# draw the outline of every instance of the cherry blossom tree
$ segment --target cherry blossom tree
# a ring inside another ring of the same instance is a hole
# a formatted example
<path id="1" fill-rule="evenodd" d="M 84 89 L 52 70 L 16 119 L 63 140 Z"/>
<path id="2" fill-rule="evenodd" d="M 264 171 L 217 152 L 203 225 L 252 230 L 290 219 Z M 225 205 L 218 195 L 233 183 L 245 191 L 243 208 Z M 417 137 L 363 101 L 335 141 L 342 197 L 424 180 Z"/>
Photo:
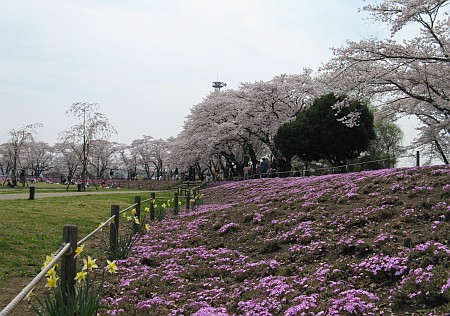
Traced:
<path id="1" fill-rule="evenodd" d="M 212 93 L 201 102 L 192 108 L 182 131 L 174 143 L 177 146 L 171 146 L 171 157 L 183 157 L 179 164 L 185 172 L 194 167 L 197 175 L 202 179 L 206 172 L 216 177 L 221 172 L 226 176 L 238 175 L 250 158 L 256 163 L 256 157 L 254 145 L 258 140 L 243 129 L 240 122 L 243 105 L 241 100 L 237 96 L 237 92 L 233 90 L 226 90 Z"/>
<path id="2" fill-rule="evenodd" d="M 137 154 L 135 151 L 131 151 L 131 146 L 124 144 L 119 144 L 117 148 L 117 158 L 116 160 L 118 169 L 122 169 L 126 170 L 127 174 L 127 178 L 130 179 L 136 175 L 137 171 L 138 163 L 138 159 Z"/>
<path id="3" fill-rule="evenodd" d="M 54 147 L 57 155 L 57 164 L 66 172 L 67 176 L 67 189 L 75 177 L 75 175 L 80 163 L 80 160 L 78 154 L 82 149 L 73 150 L 78 145 L 71 143 L 66 143 L 56 143 Z"/>
<path id="4" fill-rule="evenodd" d="M 89 159 L 90 166 L 94 169 L 96 178 L 99 179 L 106 179 L 106 173 L 108 169 L 111 165 L 114 157 L 117 151 L 117 143 L 106 140 L 99 139 L 101 140 L 96 140 L 92 142 L 92 146 Z"/>
<path id="5" fill-rule="evenodd" d="M 3 154 L 5 158 L 9 160 L 10 170 L 11 174 L 12 184 L 15 188 L 17 185 L 17 181 L 18 167 L 21 166 L 21 158 L 23 161 L 23 152 L 28 143 L 32 142 L 37 132 L 37 128 L 42 127 L 42 124 L 38 123 L 34 123 L 25 126 L 19 129 L 11 129 L 9 132 L 9 140 L 3 146 Z"/>
<path id="6" fill-rule="evenodd" d="M 5 175 L 6 175 L 10 174 L 11 168 L 11 161 L 9 158 L 9 152 L 7 143 L 3 143 L 5 144 L 0 144 L 0 174 Z"/>
<path id="7" fill-rule="evenodd" d="M 134 140 L 133 141 L 130 147 L 130 151 L 137 157 L 138 162 L 141 166 L 146 174 L 147 178 L 151 179 L 155 174 L 157 179 L 163 174 L 163 163 L 166 158 L 168 154 L 168 149 L 166 140 L 160 139 L 155 139 L 151 136 L 144 135 L 143 138 Z"/>
<path id="8" fill-rule="evenodd" d="M 54 168 L 55 153 L 54 148 L 47 143 L 43 142 L 37 142 L 33 141 L 28 143 L 24 151 L 25 164 L 28 168 L 32 170 L 34 176 L 36 177 L 41 176 L 43 172 L 48 171 Z"/>
<path id="9" fill-rule="evenodd" d="M 243 167 L 251 161 L 254 168 L 261 156 L 271 154 L 276 157 L 280 155 L 273 143 L 273 137 L 280 125 L 295 118 L 298 113 L 307 107 L 321 90 L 317 82 L 312 79 L 310 70 L 306 70 L 301 75 L 280 75 L 267 82 L 244 83 L 236 90 L 226 90 L 212 93 L 200 103 L 194 106 L 188 116 L 183 129 L 171 147 L 171 158 L 175 155 L 179 158 L 183 156 L 183 168 L 195 167 L 198 174 L 202 174 L 207 170 L 214 175 L 219 171 L 223 172 L 225 176 L 233 176 L 242 174 Z"/>
<path id="10" fill-rule="evenodd" d="M 350 41 L 343 47 L 334 49 L 334 56 L 322 69 L 326 83 L 332 88 L 344 93 L 362 95 L 379 101 L 382 105 L 380 113 L 388 117 L 407 116 L 415 116 L 420 120 L 419 136 L 414 145 L 421 147 L 433 146 L 444 163 L 449 164 L 450 140 L 450 68 L 450 22 L 447 11 L 449 0 L 384 0 L 377 4 L 366 5 L 363 10 L 368 11 L 374 20 L 386 23 L 390 26 L 391 38 L 387 39 L 370 38 L 358 42 Z M 405 27 L 416 26 L 420 29 L 413 37 L 399 40 Z"/>
<path id="11" fill-rule="evenodd" d="M 273 140 L 275 134 L 279 127 L 284 123 L 294 120 L 297 114 L 309 106 L 315 98 L 322 94 L 321 86 L 312 78 L 310 69 L 305 69 L 302 74 L 290 75 L 280 75 L 267 82 L 243 83 L 239 90 L 238 95 L 242 102 L 242 114 L 239 119 L 242 129 L 255 137 L 267 146 L 273 156 L 278 159 L 279 155 Z"/>
<path id="12" fill-rule="evenodd" d="M 73 116 L 80 121 L 79 123 L 62 132 L 59 137 L 59 140 L 68 144 L 74 144 L 72 148 L 77 154 L 79 158 L 82 170 L 81 172 L 82 184 L 83 190 L 85 187 L 88 171 L 90 152 L 96 141 L 101 140 L 109 140 L 112 134 L 116 132 L 114 127 L 109 122 L 109 121 L 105 115 L 96 111 L 100 108 L 97 103 L 78 102 L 72 104 L 68 111 L 66 112 L 69 116 Z"/>

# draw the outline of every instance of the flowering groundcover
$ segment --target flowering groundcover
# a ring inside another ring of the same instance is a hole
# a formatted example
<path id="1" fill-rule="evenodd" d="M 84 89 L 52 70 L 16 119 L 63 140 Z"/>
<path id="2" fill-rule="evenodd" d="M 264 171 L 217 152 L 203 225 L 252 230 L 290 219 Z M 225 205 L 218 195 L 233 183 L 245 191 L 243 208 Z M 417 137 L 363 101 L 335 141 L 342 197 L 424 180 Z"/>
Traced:
<path id="1" fill-rule="evenodd" d="M 117 262 L 118 272 L 113 280 L 108 280 L 103 304 L 109 308 L 101 312 L 106 315 L 385 315 L 401 315 L 408 312 L 418 315 L 445 315 L 450 313 L 450 247 L 448 239 L 450 235 L 450 168 L 445 166 L 393 169 L 315 177 L 281 178 L 260 179 L 231 183 L 204 190 L 205 203 L 195 210 L 187 211 L 152 223 L 149 231 L 134 247 L 129 258 Z"/>

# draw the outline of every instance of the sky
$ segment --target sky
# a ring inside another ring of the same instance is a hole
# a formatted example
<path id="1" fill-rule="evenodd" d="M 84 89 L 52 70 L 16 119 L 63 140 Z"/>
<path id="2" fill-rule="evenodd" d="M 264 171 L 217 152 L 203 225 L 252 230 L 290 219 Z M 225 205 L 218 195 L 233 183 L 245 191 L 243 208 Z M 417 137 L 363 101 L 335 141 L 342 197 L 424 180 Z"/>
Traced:
<path id="1" fill-rule="evenodd" d="M 37 134 L 38 140 L 53 144 L 58 141 L 58 134 L 78 122 L 66 114 L 71 104 L 77 102 L 97 103 L 118 133 L 112 140 L 121 143 L 128 144 L 144 135 L 165 139 L 176 136 L 182 130 L 185 119 L 193 105 L 200 103 L 213 89 L 210 84 L 216 80 L 227 82 L 227 88 L 237 89 L 242 82 L 267 81 L 280 74 L 300 74 L 305 67 L 316 70 L 333 56 L 330 48 L 344 45 L 347 40 L 357 41 L 372 36 L 385 36 L 388 32 L 386 26 L 369 20 L 367 13 L 358 10 L 367 3 L 362 0 L 234 0 L 221 1 L 201 0 L 65 0 L 0 0 L 0 121 L 0 144 L 7 141 L 9 131 L 34 123 L 44 124 Z M 408 122 L 404 127 L 413 130 Z"/>

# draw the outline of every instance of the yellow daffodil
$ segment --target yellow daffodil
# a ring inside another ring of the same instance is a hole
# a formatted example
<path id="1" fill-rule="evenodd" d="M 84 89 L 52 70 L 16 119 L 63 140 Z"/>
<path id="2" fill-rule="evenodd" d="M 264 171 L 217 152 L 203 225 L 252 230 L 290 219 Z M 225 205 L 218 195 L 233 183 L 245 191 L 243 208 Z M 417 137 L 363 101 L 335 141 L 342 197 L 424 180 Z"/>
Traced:
<path id="1" fill-rule="evenodd" d="M 52 256 L 46 256 L 46 259 L 43 264 L 42 269 L 42 270 L 52 261 L 54 257 Z"/>
<path id="2" fill-rule="evenodd" d="M 74 258 L 76 258 L 82 254 L 84 250 L 84 244 L 83 244 L 79 246 L 78 246 L 75 251 L 75 255 Z"/>
<path id="3" fill-rule="evenodd" d="M 112 274 L 117 272 L 118 268 L 117 267 L 116 262 L 114 259 L 113 261 L 107 260 L 108 268 L 108 272 Z"/>
<path id="4" fill-rule="evenodd" d="M 137 213 L 135 212 L 137 212 L 135 208 L 134 207 L 131 211 L 131 212 L 133 215 Z"/>
<path id="5" fill-rule="evenodd" d="M 98 268 L 96 261 L 98 259 L 93 259 L 89 256 L 88 255 L 88 259 L 83 259 L 84 265 L 82 269 L 83 271 L 86 270 L 91 271 L 95 268 Z"/>
<path id="6" fill-rule="evenodd" d="M 134 219 L 134 223 L 136 224 L 140 224 L 140 222 L 139 218 L 135 216 Z"/>
<path id="7" fill-rule="evenodd" d="M 155 203 L 154 206 L 156 208 L 159 206 Z"/>
<path id="8" fill-rule="evenodd" d="M 35 296 L 34 291 L 33 293 L 34 289 L 34 288 L 29 291 L 24 299 L 25 300 L 30 301 L 33 296 Z"/>
<path id="9" fill-rule="evenodd" d="M 87 274 L 87 272 L 83 271 L 76 273 L 75 280 L 79 283 L 81 283 L 85 281 Z"/>
<path id="10" fill-rule="evenodd" d="M 103 224 L 101 221 L 98 226 L 99 227 L 101 227 Z"/>
<path id="11" fill-rule="evenodd" d="M 150 208 L 149 207 L 145 207 L 144 211 L 145 209 L 145 212 L 150 212 Z"/>
<path id="12" fill-rule="evenodd" d="M 180 202 L 179 200 L 178 205 L 181 206 L 182 202 L 181 204 L 181 200 Z"/>
<path id="13" fill-rule="evenodd" d="M 150 224 L 146 224 L 145 227 L 145 228 L 147 232 L 150 231 Z"/>
<path id="14" fill-rule="evenodd" d="M 46 274 L 47 277 L 55 276 L 57 275 L 56 272 L 56 266 L 54 265 Z"/>
<path id="15" fill-rule="evenodd" d="M 127 216 L 127 221 L 131 221 L 132 219 L 132 217 L 131 216 Z"/>
<path id="16" fill-rule="evenodd" d="M 163 210 L 164 209 L 168 207 L 167 206 L 164 202 L 162 205 Z"/>
<path id="17" fill-rule="evenodd" d="M 52 288 L 56 288 L 57 286 L 57 285 L 59 278 L 55 275 L 48 277 L 47 280 L 47 285 L 46 283 L 45 287 Z"/>
<path id="18" fill-rule="evenodd" d="M 125 211 L 122 216 L 125 217 L 127 217 L 127 213 Z"/>

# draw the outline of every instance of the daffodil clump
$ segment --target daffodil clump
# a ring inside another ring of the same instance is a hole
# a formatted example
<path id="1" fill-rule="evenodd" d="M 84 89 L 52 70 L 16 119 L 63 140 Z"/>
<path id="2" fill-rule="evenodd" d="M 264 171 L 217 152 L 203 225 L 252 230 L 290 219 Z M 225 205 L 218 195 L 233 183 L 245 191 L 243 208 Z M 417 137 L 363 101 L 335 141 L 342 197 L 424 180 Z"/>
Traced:
<path id="1" fill-rule="evenodd" d="M 167 209 L 171 207 L 171 200 L 166 200 L 168 201 L 161 203 L 163 204 L 158 205 L 154 199 L 153 202 L 154 200 L 155 217 L 160 221 L 164 218 L 167 211 Z"/>
<path id="2" fill-rule="evenodd" d="M 191 204 L 193 210 L 200 205 L 203 205 L 203 194 L 197 194 L 190 200 L 190 204 Z"/>
<path id="3" fill-rule="evenodd" d="M 56 264 L 52 266 L 52 268 L 46 273 L 47 281 L 47 282 L 45 286 L 46 287 L 50 289 L 55 288 L 58 286 L 59 278 L 57 274 L 57 271 L 58 265 Z M 44 270 L 54 258 L 54 256 L 46 256 L 46 258 L 42 266 L 41 270 Z"/>
<path id="4" fill-rule="evenodd" d="M 78 258 L 82 259 L 83 263 L 82 269 L 76 275 L 74 279 L 77 283 L 74 292 L 68 291 L 61 286 L 58 274 L 59 266 L 56 264 L 51 267 L 46 274 L 47 280 L 45 287 L 54 291 L 48 292 L 43 301 L 36 297 L 39 307 L 32 306 L 38 315 L 96 315 L 100 305 L 100 299 L 103 281 L 97 285 L 89 281 L 89 276 L 94 270 L 98 269 L 97 260 L 89 256 L 82 258 L 84 253 L 84 244 L 76 248 L 74 258 Z M 116 273 L 118 269 L 115 260 L 108 260 L 104 270 L 111 274 Z M 41 269 L 45 269 L 53 259 L 53 256 L 47 256 Z M 29 301 L 35 296 L 33 288 L 28 294 L 26 298 Z"/>
<path id="5" fill-rule="evenodd" d="M 90 256 L 86 256 L 88 257 L 83 259 L 83 266 L 81 271 L 75 276 L 75 280 L 79 283 L 81 283 L 86 280 L 87 275 L 95 269 L 99 268 L 96 262 L 98 260 L 93 258 Z M 56 288 L 59 283 L 59 279 L 58 275 L 57 270 L 59 266 L 56 264 L 46 273 L 47 281 L 45 287 L 50 288 Z M 107 260 L 107 271 L 111 274 L 116 273 L 117 269 L 116 262 L 114 259 L 113 261 Z M 74 258 L 81 257 L 84 251 L 84 244 L 76 247 Z M 46 256 L 46 259 L 43 264 L 42 269 L 46 268 L 51 261 L 53 260 L 54 256 Z"/>

